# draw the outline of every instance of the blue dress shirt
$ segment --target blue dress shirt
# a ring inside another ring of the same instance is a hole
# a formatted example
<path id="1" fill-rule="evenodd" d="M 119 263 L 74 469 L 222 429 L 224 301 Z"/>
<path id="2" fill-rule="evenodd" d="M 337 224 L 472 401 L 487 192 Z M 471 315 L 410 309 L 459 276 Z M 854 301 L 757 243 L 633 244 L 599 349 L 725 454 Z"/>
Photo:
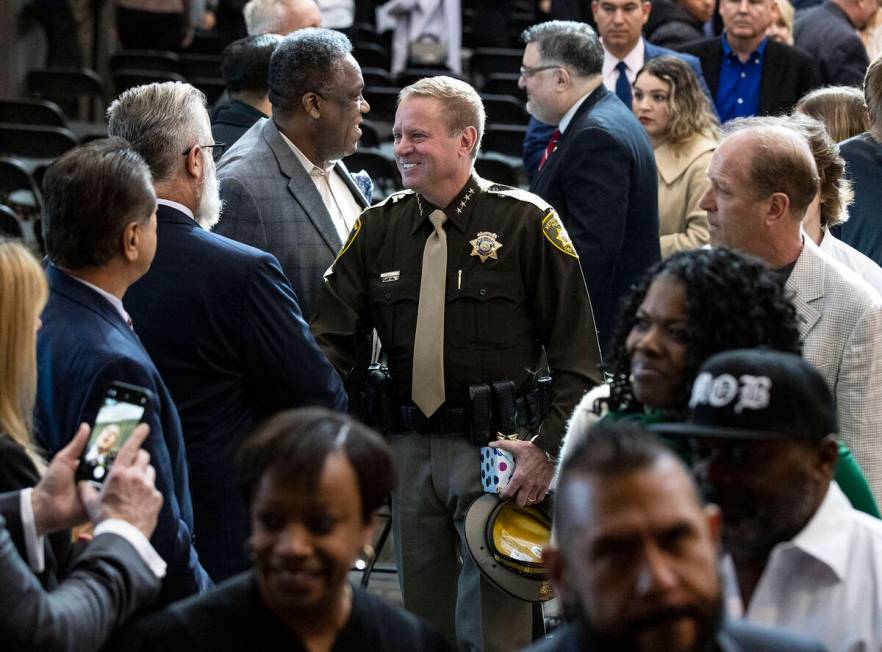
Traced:
<path id="1" fill-rule="evenodd" d="M 735 118 L 753 116 L 757 114 L 759 109 L 759 98 L 762 74 L 762 67 L 767 39 L 763 39 L 756 51 L 751 54 L 745 63 L 740 60 L 729 44 L 725 34 L 721 38 L 723 51 L 719 83 L 715 101 L 721 123 Z"/>

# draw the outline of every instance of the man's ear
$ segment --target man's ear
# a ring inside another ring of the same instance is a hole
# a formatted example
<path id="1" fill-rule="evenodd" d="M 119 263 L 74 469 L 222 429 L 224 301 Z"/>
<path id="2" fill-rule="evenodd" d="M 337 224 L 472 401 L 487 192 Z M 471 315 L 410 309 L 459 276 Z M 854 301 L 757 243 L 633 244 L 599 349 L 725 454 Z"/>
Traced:
<path id="1" fill-rule="evenodd" d="M 319 104 L 319 96 L 314 92 L 311 91 L 304 94 L 301 99 L 301 104 L 305 112 L 313 119 L 319 119 L 321 114 Z"/>
<path id="2" fill-rule="evenodd" d="M 459 142 L 461 149 L 463 149 L 467 156 L 471 156 L 471 153 L 476 145 L 477 141 L 477 129 L 473 126 L 468 126 L 460 132 L 460 142 Z"/>
<path id="3" fill-rule="evenodd" d="M 652 3 L 648 1 L 643 1 L 641 7 L 643 15 L 644 23 L 648 22 L 649 17 L 651 13 L 652 7 Z"/>
<path id="4" fill-rule="evenodd" d="M 570 87 L 572 83 L 572 78 L 569 71 L 566 68 L 562 67 L 557 69 L 554 71 L 555 77 L 554 76 L 555 84 L 555 90 L 559 91 L 563 91 Z"/>
<path id="5" fill-rule="evenodd" d="M 187 174 L 196 179 L 201 179 L 204 173 L 203 149 L 197 145 L 188 150 L 185 163 Z"/>
<path id="6" fill-rule="evenodd" d="M 562 553 L 559 549 L 553 546 L 549 543 L 542 549 L 542 560 L 554 588 L 556 596 L 562 604 L 568 603 L 571 592 L 565 577 L 565 564 Z"/>
<path id="7" fill-rule="evenodd" d="M 140 240 L 143 236 L 143 225 L 136 220 L 127 223 L 124 228 L 121 237 L 121 243 L 122 254 L 126 261 L 131 263 L 137 260 L 140 255 Z"/>
<path id="8" fill-rule="evenodd" d="M 782 192 L 774 192 L 768 199 L 768 207 L 766 215 L 766 223 L 777 223 L 784 219 L 791 219 L 790 210 L 791 204 L 789 196 Z"/>
<path id="9" fill-rule="evenodd" d="M 818 469 L 826 476 L 830 479 L 834 478 L 835 468 L 838 460 L 839 452 L 839 444 L 835 434 L 829 434 L 822 439 L 818 444 Z"/>
<path id="10" fill-rule="evenodd" d="M 722 537 L 723 517 L 721 511 L 717 505 L 713 504 L 707 504 L 703 509 L 711 538 L 715 545 L 715 549 L 719 552 L 722 546 Z"/>

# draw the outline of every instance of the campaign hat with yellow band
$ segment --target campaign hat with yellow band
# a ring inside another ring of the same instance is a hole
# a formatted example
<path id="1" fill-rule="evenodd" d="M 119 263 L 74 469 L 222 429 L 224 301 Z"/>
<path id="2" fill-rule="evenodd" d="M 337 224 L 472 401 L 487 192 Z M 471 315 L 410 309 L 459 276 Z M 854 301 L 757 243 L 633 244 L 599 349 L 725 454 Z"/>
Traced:
<path id="1" fill-rule="evenodd" d="M 513 500 L 502 500 L 496 495 L 487 493 L 475 500 L 469 508 L 465 521 L 465 533 L 469 552 L 483 575 L 500 589 L 516 598 L 529 602 L 543 602 L 555 597 L 541 559 L 542 548 L 550 541 L 551 519 L 546 511 L 538 506 L 518 507 Z"/>

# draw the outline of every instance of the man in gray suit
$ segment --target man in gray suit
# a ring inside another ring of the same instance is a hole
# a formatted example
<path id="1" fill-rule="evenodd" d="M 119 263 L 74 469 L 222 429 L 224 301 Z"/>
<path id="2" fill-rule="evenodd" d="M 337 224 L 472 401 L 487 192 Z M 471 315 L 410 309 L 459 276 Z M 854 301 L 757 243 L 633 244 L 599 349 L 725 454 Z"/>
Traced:
<path id="1" fill-rule="evenodd" d="M 307 28 L 286 37 L 271 57 L 269 81 L 273 118 L 259 120 L 223 157 L 217 169 L 225 210 L 216 232 L 275 254 L 295 290 L 304 316 L 309 319 L 323 275 L 334 260 L 361 210 L 369 203 L 339 159 L 354 152 L 361 134 L 359 126 L 369 107 L 362 95 L 364 84 L 360 68 L 351 53 L 351 44 L 345 36 L 331 30 Z"/>
<path id="2" fill-rule="evenodd" d="M 26 650 L 94 650 L 99 648 L 115 628 L 134 612 L 150 603 L 158 595 L 165 564 L 150 545 L 148 538 L 155 528 L 162 499 L 154 484 L 155 470 L 149 465 L 149 454 L 139 449 L 149 431 L 146 425 L 138 426 L 122 447 L 100 493 L 85 483 L 81 483 L 78 496 L 73 474 L 89 436 L 89 428 L 83 425 L 74 439 L 55 456 L 39 483 L 32 489 L 0 494 L 0 584 L 4 589 L 0 595 L 0 637 L 5 649 Z M 93 538 L 55 591 L 45 593 L 33 572 L 38 570 L 42 536 L 80 523 L 89 518 L 95 527 Z M 28 564 L 16 551 L 17 546 L 28 550 Z"/>
<path id="3" fill-rule="evenodd" d="M 596 425 L 563 463 L 554 508 L 554 542 L 543 549 L 543 559 L 560 602 L 573 621 L 554 631 L 551 640 L 538 644 L 529 652 L 658 652 L 696 652 L 712 650 L 722 652 L 820 652 L 824 646 L 798 635 L 723 617 L 723 583 L 717 565 L 722 521 L 718 507 L 703 504 L 693 479 L 676 454 L 642 430 L 636 423 L 622 421 Z"/>
<path id="4" fill-rule="evenodd" d="M 707 212 L 711 242 L 754 254 L 782 273 L 800 318 L 805 358 L 820 371 L 835 397 L 841 434 L 854 453 L 878 501 L 882 500 L 882 321 L 882 301 L 874 290 L 854 273 L 821 253 L 800 227 L 807 208 L 819 190 L 819 179 L 814 159 L 804 137 L 771 118 L 733 121 L 729 134 L 715 152 L 708 170 L 710 186 L 699 202 Z"/>

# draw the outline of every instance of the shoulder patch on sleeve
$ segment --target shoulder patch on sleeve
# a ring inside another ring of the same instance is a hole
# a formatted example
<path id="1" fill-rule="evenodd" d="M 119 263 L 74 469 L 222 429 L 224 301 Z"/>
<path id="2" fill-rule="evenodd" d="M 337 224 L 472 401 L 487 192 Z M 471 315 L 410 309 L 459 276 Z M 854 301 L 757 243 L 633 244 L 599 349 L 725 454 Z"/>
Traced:
<path id="1" fill-rule="evenodd" d="M 362 229 L 362 221 L 361 217 L 358 217 L 353 225 L 352 229 L 346 242 L 343 246 L 335 259 L 335 262 L 343 256 L 350 247 L 359 234 Z"/>
<path id="2" fill-rule="evenodd" d="M 553 246 L 571 257 L 578 259 L 578 255 L 566 230 L 556 212 L 551 209 L 542 220 L 542 227 L 544 236 Z"/>

